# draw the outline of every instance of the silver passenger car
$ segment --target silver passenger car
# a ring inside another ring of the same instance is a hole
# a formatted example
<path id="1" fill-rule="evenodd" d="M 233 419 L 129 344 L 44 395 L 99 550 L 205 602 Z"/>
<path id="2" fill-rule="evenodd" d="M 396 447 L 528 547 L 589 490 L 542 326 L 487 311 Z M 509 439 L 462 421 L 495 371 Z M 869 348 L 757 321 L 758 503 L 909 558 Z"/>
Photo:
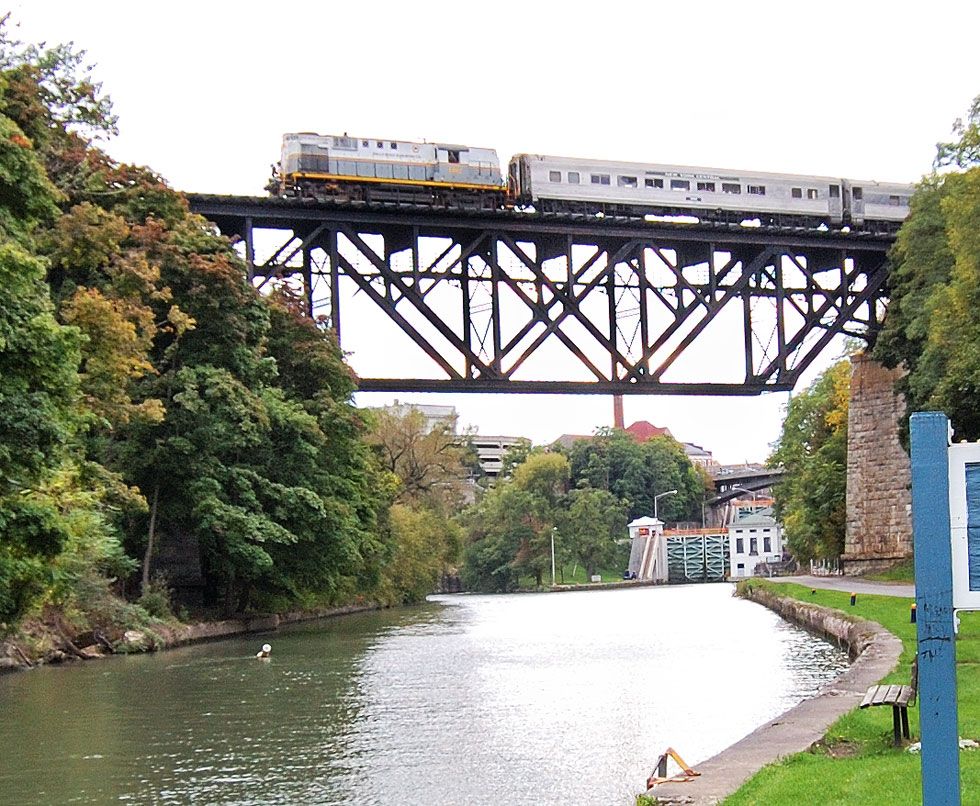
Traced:
<path id="1" fill-rule="evenodd" d="M 737 222 L 754 217 L 773 224 L 800 223 L 859 224 L 867 220 L 899 223 L 907 215 L 912 186 L 869 182 L 853 182 L 836 177 L 782 174 L 701 167 L 581 159 L 542 155 L 519 154 L 512 158 L 509 169 L 511 191 L 519 203 L 532 205 L 542 211 L 624 214 L 692 215 L 702 219 Z"/>

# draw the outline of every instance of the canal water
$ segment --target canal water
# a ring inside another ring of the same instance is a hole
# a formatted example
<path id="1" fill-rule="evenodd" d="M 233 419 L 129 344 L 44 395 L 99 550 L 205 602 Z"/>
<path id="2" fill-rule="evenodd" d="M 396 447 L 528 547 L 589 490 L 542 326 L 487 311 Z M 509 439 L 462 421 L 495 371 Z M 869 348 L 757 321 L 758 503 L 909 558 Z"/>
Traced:
<path id="1" fill-rule="evenodd" d="M 814 692 L 845 669 L 848 658 L 835 647 L 785 623 L 763 607 L 733 598 L 728 584 L 522 595 L 434 597 L 423 606 L 302 624 L 274 634 L 193 646 L 150 656 L 126 657 L 0 677 L 0 802 L 22 804 L 80 803 L 365 804 L 632 804 L 660 752 L 672 745 L 691 764 L 709 757 Z M 253 657 L 264 640 L 274 647 L 270 662 Z"/>

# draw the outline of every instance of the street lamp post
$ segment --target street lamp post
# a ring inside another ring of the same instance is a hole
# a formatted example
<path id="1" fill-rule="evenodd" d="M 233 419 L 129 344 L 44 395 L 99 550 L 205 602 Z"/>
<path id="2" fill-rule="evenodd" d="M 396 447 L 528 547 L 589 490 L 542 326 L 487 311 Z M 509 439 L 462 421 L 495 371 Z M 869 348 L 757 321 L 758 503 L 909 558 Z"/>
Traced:
<path id="1" fill-rule="evenodd" d="M 556 583 L 555 547 L 555 535 L 557 531 L 557 527 L 553 527 L 551 531 L 551 565 L 552 587 L 555 587 Z"/>
<path id="2" fill-rule="evenodd" d="M 654 500 L 654 518 L 658 520 L 658 503 L 659 499 L 663 497 L 672 495 L 677 494 L 678 490 L 674 489 L 655 495 Z"/>

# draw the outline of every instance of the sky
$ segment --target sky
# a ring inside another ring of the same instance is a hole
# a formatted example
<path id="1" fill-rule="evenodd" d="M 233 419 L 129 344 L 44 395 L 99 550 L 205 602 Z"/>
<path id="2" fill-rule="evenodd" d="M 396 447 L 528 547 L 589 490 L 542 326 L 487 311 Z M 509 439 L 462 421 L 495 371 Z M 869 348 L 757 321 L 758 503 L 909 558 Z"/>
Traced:
<path id="1" fill-rule="evenodd" d="M 119 118 L 119 135 L 103 146 L 116 159 L 150 166 L 177 189 L 192 192 L 261 195 L 284 132 L 313 131 L 392 139 L 448 141 L 495 148 L 504 164 L 513 153 L 527 152 L 913 182 L 929 171 L 936 147 L 980 90 L 976 37 L 980 24 L 980 2 L 788 2 L 606 3 L 320 2 L 76 2 L 21 0 L 7 3 L 19 39 L 52 44 L 70 41 L 86 52 Z M 678 439 L 703 445 L 721 462 L 763 461 L 779 432 L 788 394 L 776 393 L 751 398 L 626 396 L 625 421 L 644 419 L 669 428 Z M 586 434 L 612 422 L 612 400 L 601 396 L 358 394 L 359 405 L 380 405 L 392 399 L 457 406 L 461 423 L 485 434 L 521 435 L 543 444 L 564 433 Z M 414 357 L 395 353 L 373 326 L 343 334 L 353 367 L 365 376 L 404 374 L 374 368 L 381 359 L 410 367 Z M 840 357 L 842 346 L 828 347 L 807 378 Z"/>

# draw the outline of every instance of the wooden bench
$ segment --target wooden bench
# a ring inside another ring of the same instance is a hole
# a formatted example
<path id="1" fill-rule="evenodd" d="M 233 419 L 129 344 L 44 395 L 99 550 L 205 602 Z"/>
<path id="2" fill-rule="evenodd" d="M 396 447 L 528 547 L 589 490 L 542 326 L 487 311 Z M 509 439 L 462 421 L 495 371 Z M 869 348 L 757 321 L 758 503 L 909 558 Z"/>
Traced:
<path id="1" fill-rule="evenodd" d="M 894 742 L 895 746 L 901 746 L 902 738 L 911 739 L 910 734 L 907 709 L 915 704 L 917 693 L 917 683 L 918 669 L 916 656 L 912 666 L 911 685 L 878 685 L 870 687 L 867 691 L 860 705 L 861 709 L 882 705 L 890 705 L 893 709 L 893 720 Z"/>

